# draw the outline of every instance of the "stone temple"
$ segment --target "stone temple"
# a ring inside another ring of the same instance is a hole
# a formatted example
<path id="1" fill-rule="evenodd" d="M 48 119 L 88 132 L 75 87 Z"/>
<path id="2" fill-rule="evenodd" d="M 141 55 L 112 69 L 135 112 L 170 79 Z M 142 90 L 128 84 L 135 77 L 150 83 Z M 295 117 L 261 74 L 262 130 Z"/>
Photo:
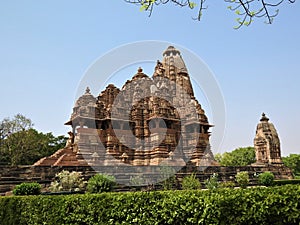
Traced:
<path id="1" fill-rule="evenodd" d="M 166 179 L 171 175 L 176 175 L 176 181 L 181 182 L 184 177 L 194 173 L 202 183 L 216 172 L 223 181 L 234 181 L 236 174 L 241 171 L 247 171 L 253 184 L 257 183 L 257 175 L 266 171 L 272 172 L 276 179 L 293 179 L 292 171 L 281 162 L 280 141 L 276 129 L 264 113 L 257 126 L 254 142 L 256 154 L 256 162 L 251 165 L 232 167 L 220 166 L 214 159 L 209 142 L 211 125 L 201 106 L 195 97 L 190 77 L 186 66 L 179 51 L 171 46 L 164 51 L 162 60 L 157 62 L 153 69 L 153 76 L 146 75 L 141 68 L 119 89 L 110 83 L 98 96 L 93 96 L 89 87 L 75 103 L 70 119 L 65 124 L 70 127 L 70 137 L 64 148 L 59 150 L 52 155 L 41 159 L 32 166 L 12 168 L 0 168 L 0 194 L 12 190 L 16 184 L 24 182 L 39 182 L 46 187 L 50 185 L 57 173 L 63 170 L 82 172 L 82 176 L 87 180 L 96 173 L 102 173 L 111 174 L 116 177 L 118 184 L 132 186 L 132 178 L 138 178 L 143 181 L 138 185 L 154 185 Z M 164 168 L 169 168 L 172 174 L 165 175 Z"/>
<path id="2" fill-rule="evenodd" d="M 256 164 L 272 164 L 274 165 L 279 164 L 283 164 L 281 158 L 280 142 L 279 137 L 275 128 L 273 124 L 269 122 L 269 117 L 268 119 L 264 113 L 263 114 L 259 124 L 257 125 L 255 138 L 254 140 L 254 144 L 256 155 Z"/>
<path id="3" fill-rule="evenodd" d="M 96 172 L 113 174 L 121 184 L 129 184 L 132 177 L 142 176 L 145 183 L 154 184 L 162 180 L 161 170 L 165 165 L 173 169 L 178 180 L 192 173 L 196 173 L 198 179 L 203 181 L 217 172 L 223 180 L 232 180 L 239 171 L 248 171 L 253 181 L 256 175 L 265 171 L 270 171 L 274 174 L 276 179 L 289 179 L 293 177 L 291 170 L 284 166 L 281 160 L 280 143 L 278 135 L 274 126 L 264 114 L 258 123 L 254 140 L 254 145 L 256 153 L 256 162 L 251 165 L 239 167 L 228 167 L 220 166 L 214 159 L 209 142 L 211 125 L 200 104 L 195 97 L 188 70 L 179 51 L 171 45 L 163 53 L 163 58 L 154 65 L 152 76 L 146 75 L 141 68 L 119 89 L 112 84 L 108 85 L 98 96 L 94 96 L 89 88 L 76 100 L 70 119 L 64 124 L 70 126 L 69 139 L 65 147 L 52 155 L 41 159 L 32 166 L 32 177 L 39 177 L 44 181 L 50 182 L 57 172 L 63 169 L 74 171 L 82 171 L 87 178 Z"/>
<path id="4" fill-rule="evenodd" d="M 183 166 L 190 164 L 197 166 L 219 165 L 215 162 L 209 143 L 210 134 L 209 130 L 211 126 L 204 111 L 195 97 L 189 74 L 180 52 L 170 45 L 163 53 L 163 61 L 157 61 L 152 77 L 145 74 L 142 69 L 138 68 L 137 73 L 119 89 L 110 83 L 98 96 L 93 96 L 88 87 L 85 92 L 76 102 L 70 120 L 64 124 L 71 127 L 70 137 L 65 148 L 60 150 L 51 156 L 38 161 L 35 166 L 99 166 L 123 164 L 141 166 L 153 166 L 165 163 Z"/>

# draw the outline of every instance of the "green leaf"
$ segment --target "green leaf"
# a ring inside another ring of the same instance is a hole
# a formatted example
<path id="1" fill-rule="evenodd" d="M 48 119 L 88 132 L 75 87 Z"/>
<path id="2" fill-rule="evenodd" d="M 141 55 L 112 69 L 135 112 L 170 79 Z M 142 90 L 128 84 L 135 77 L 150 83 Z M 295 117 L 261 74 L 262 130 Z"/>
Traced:
<path id="1" fill-rule="evenodd" d="M 194 2 L 189 2 L 189 7 L 192 9 L 196 7 L 198 5 Z"/>
<path id="2" fill-rule="evenodd" d="M 141 4 L 140 10 L 141 12 L 146 10 L 148 6 L 147 4 L 143 4 L 142 6 Z"/>

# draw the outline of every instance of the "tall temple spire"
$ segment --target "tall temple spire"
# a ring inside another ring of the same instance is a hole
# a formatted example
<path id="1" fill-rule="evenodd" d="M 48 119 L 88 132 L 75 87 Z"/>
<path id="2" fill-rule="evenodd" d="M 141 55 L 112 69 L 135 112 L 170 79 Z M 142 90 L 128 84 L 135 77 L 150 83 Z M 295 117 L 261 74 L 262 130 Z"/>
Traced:
<path id="1" fill-rule="evenodd" d="M 179 85 L 181 85 L 190 96 L 194 96 L 194 94 L 187 68 L 181 55 L 180 51 L 173 46 L 169 46 L 163 53 L 163 57 L 162 64 L 165 71 L 164 71 L 165 76 Z"/>
<path id="2" fill-rule="evenodd" d="M 172 67 L 172 66 L 176 67 L 177 71 L 179 72 L 183 72 L 187 73 L 187 69 L 185 64 L 182 58 L 179 50 L 178 50 L 173 46 L 169 46 L 163 53 L 163 62 L 164 64 L 169 66 Z"/>

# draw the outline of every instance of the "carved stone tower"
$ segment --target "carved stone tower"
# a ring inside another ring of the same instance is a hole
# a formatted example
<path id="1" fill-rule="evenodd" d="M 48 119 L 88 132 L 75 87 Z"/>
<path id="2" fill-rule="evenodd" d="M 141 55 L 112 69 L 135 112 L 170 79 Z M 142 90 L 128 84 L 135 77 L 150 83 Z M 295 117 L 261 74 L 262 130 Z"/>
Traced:
<path id="1" fill-rule="evenodd" d="M 269 117 L 268 119 L 264 113 L 263 112 L 260 122 L 257 126 L 255 139 L 254 140 L 254 144 L 256 155 L 256 164 L 282 164 L 281 155 L 280 145 L 280 141 L 276 130 L 273 124 L 269 122 Z"/>

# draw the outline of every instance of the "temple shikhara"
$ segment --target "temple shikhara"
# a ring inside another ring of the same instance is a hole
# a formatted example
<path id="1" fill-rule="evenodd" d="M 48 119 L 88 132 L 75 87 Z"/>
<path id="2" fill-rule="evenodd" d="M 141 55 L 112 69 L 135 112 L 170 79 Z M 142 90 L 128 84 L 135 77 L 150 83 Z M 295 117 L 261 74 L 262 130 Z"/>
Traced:
<path id="1" fill-rule="evenodd" d="M 280 141 L 276 130 L 273 124 L 269 122 L 269 117 L 268 119 L 264 113 L 263 112 L 260 122 L 257 126 L 255 139 L 254 140 L 254 144 L 256 155 L 256 164 L 271 164 L 275 165 L 278 164 L 283 164 L 281 158 Z"/>
<path id="2" fill-rule="evenodd" d="M 142 68 L 138 68 L 136 74 L 119 89 L 112 84 L 108 85 L 98 96 L 92 96 L 91 91 L 87 86 L 85 93 L 76 101 L 70 120 L 64 124 L 71 126 L 70 138 L 65 148 L 60 150 L 53 155 L 40 160 L 34 165 L 55 166 L 111 165 L 124 164 L 140 166 L 149 165 L 159 165 L 166 162 L 177 165 L 184 166 L 188 163 L 198 166 L 218 165 L 215 161 L 211 150 L 209 140 L 210 134 L 209 130 L 212 126 L 200 104 L 195 97 L 188 70 L 180 53 L 175 47 L 169 46 L 163 53 L 163 60 L 157 62 L 151 77 L 143 73 Z"/>

